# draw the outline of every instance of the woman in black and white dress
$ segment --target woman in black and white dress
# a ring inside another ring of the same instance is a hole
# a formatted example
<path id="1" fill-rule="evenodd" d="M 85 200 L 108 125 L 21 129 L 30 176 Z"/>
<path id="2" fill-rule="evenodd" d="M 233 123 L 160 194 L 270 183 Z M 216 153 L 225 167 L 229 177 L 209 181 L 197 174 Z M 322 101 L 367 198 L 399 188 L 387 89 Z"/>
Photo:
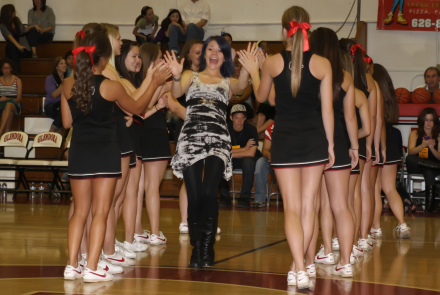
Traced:
<path id="1" fill-rule="evenodd" d="M 190 263 L 190 267 L 213 267 L 215 235 L 217 230 L 218 214 L 217 188 L 221 178 L 229 179 L 232 175 L 231 146 L 230 137 L 226 124 L 226 114 L 227 106 L 232 94 L 240 92 L 248 85 L 249 74 L 244 69 L 238 80 L 231 78 L 234 68 L 231 57 L 231 48 L 225 39 L 219 36 L 207 38 L 202 49 L 200 73 L 186 71 L 182 74 L 184 60 L 179 64 L 173 52 L 172 57 L 168 52 L 165 58 L 173 73 L 172 93 L 174 97 L 179 97 L 186 93 L 187 110 L 185 120 L 171 164 L 176 176 L 185 180 L 188 197 L 188 226 L 191 244 L 193 249 Z"/>

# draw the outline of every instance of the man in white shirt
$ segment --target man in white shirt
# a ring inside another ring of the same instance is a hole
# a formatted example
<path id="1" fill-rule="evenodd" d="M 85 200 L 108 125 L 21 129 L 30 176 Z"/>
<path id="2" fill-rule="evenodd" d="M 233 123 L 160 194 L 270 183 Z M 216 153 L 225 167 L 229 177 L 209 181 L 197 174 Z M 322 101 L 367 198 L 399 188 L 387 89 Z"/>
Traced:
<path id="1" fill-rule="evenodd" d="M 437 90 L 439 89 L 440 75 L 440 70 L 436 67 L 430 67 L 426 69 L 424 74 L 425 84 L 418 87 L 416 88 L 424 88 L 428 90 L 429 92 L 433 93 Z"/>
<path id="2" fill-rule="evenodd" d="M 208 3 L 203 0 L 189 0 L 183 4 L 180 8 L 180 12 L 185 25 L 186 36 L 182 33 L 179 27 L 171 25 L 169 29 L 169 50 L 175 51 L 176 55 L 180 55 L 179 41 L 184 42 L 194 39 L 203 40 L 206 31 L 208 26 L 208 22 L 210 18 L 210 7 Z"/>

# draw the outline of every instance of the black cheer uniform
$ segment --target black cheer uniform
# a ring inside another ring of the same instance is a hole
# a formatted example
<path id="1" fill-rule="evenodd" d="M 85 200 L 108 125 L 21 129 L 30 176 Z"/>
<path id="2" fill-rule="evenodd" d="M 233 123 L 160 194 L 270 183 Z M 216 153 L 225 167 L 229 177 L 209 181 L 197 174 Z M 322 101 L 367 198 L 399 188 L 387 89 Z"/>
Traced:
<path id="1" fill-rule="evenodd" d="M 171 159 L 171 150 L 169 142 L 166 119 L 167 112 L 167 108 L 159 110 L 155 113 L 149 117 L 144 120 L 143 134 L 141 143 L 142 147 L 142 154 L 141 152 L 143 162 L 156 161 L 162 161 Z"/>
<path id="2" fill-rule="evenodd" d="M 402 163 L 402 159 L 400 150 L 403 148 L 399 147 L 398 146 L 394 137 L 392 133 L 392 123 L 386 123 L 386 160 L 384 164 L 385 165 L 389 165 L 398 164 Z"/>
<path id="3" fill-rule="evenodd" d="M 293 97 L 291 87 L 290 52 L 284 50 L 280 53 L 284 61 L 284 69 L 274 80 L 276 94 L 276 113 L 275 120 L 276 124 L 273 131 L 273 135 L 271 157 L 271 164 L 272 168 L 288 168 L 305 167 L 319 165 L 323 165 L 329 162 L 328 145 L 322 119 L 321 110 L 321 102 L 319 96 L 321 81 L 314 77 L 310 72 L 309 65 L 312 55 L 310 51 L 303 52 L 303 64 L 301 76 L 301 83 L 296 97 Z"/>
<path id="4" fill-rule="evenodd" d="M 73 130 L 69 153 L 68 176 L 72 179 L 85 179 L 107 177 L 121 177 L 121 158 L 120 149 L 116 133 L 116 125 L 113 119 L 113 112 L 114 102 L 106 100 L 102 97 L 99 91 L 101 84 L 106 78 L 101 75 L 93 75 L 94 91 L 92 97 L 93 104 L 89 113 L 85 114 L 77 107 L 77 103 L 72 97 L 67 101 L 71 111 L 73 120 L 72 124 Z"/>

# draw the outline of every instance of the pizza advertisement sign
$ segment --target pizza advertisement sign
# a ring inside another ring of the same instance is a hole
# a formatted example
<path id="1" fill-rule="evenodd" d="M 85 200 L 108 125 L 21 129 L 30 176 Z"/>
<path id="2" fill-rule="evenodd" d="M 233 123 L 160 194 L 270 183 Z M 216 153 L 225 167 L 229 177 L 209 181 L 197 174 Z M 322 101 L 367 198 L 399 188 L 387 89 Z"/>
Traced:
<path id="1" fill-rule="evenodd" d="M 440 0 L 379 0 L 379 5 L 377 23 L 377 30 L 396 30 L 419 31 L 440 31 Z"/>

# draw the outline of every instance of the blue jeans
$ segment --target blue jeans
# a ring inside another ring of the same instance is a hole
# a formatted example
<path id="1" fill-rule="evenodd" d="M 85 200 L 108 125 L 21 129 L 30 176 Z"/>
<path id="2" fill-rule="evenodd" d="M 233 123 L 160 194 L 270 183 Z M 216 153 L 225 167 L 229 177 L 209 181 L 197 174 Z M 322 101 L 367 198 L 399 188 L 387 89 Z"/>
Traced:
<path id="1" fill-rule="evenodd" d="M 259 202 L 264 203 L 266 198 L 268 182 L 268 174 L 273 172 L 273 169 L 270 168 L 270 163 L 269 163 L 267 158 L 263 157 L 262 157 L 260 158 L 259 158 L 256 164 L 255 173 L 255 202 Z"/>
<path id="2" fill-rule="evenodd" d="M 178 26 L 170 25 L 169 32 L 169 51 L 174 50 L 176 53 L 176 55 L 180 55 L 180 51 L 179 42 L 186 42 L 193 39 L 203 40 L 204 36 L 204 31 L 203 29 L 198 27 L 196 24 L 190 23 L 189 25 L 188 23 L 186 35 L 183 35 L 179 27 Z"/>
<path id="3" fill-rule="evenodd" d="M 241 192 L 240 194 L 240 198 L 250 198 L 252 190 L 254 179 L 254 175 L 256 162 L 255 161 L 255 157 L 247 157 L 243 158 L 233 159 L 233 169 L 243 169 L 242 179 L 243 179 Z M 219 188 L 220 196 L 223 197 L 230 198 L 230 193 L 228 181 L 223 178 L 220 182 Z"/>

